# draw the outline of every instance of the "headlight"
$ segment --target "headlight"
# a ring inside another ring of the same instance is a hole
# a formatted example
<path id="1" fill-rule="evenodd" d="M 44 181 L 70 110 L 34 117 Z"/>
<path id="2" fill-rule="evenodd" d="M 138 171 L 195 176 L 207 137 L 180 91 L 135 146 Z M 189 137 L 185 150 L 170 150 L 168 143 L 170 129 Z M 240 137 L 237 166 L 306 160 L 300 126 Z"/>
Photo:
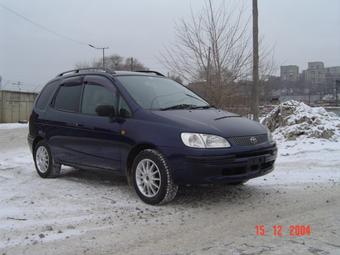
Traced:
<path id="1" fill-rule="evenodd" d="M 230 147 L 230 145 L 228 141 L 222 137 L 214 135 L 205 134 L 193 133 L 181 133 L 181 138 L 184 144 L 189 147 L 198 148 L 226 148 Z"/>
<path id="2" fill-rule="evenodd" d="M 273 137 L 270 130 L 267 128 L 267 134 L 268 140 L 270 143 L 274 142 Z"/>

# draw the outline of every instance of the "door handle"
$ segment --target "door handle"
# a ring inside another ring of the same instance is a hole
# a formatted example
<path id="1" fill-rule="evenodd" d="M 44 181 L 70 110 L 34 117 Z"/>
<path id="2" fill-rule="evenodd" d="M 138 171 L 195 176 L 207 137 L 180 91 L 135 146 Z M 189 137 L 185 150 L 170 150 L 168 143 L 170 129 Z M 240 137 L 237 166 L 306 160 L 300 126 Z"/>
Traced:
<path id="1" fill-rule="evenodd" d="M 78 127 L 79 125 L 79 123 L 68 123 L 68 125 L 74 127 Z"/>
<path id="2" fill-rule="evenodd" d="M 72 126 L 75 127 L 83 128 L 91 130 L 93 130 L 96 128 L 93 126 L 88 125 L 77 123 L 72 123 Z"/>

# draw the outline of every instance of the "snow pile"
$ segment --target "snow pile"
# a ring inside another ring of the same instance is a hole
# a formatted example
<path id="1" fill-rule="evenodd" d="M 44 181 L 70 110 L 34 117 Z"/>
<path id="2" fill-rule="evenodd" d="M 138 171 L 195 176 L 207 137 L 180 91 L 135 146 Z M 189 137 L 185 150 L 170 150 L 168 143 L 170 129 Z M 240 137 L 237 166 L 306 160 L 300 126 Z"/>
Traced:
<path id="1" fill-rule="evenodd" d="M 266 117 L 262 119 L 261 123 L 267 126 L 273 133 L 274 139 L 278 141 L 289 140 L 298 140 L 308 138 L 321 139 L 331 141 L 336 141 L 340 140 L 340 118 L 336 116 L 336 114 L 328 112 L 322 107 L 311 107 L 301 102 L 292 100 L 280 104 L 271 111 Z"/>

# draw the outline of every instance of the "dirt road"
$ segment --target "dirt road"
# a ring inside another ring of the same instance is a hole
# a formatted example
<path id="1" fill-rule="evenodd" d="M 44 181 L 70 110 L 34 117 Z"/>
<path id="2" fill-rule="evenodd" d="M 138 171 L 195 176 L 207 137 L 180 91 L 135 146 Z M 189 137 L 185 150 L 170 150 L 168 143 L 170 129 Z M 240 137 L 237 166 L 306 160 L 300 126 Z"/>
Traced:
<path id="1" fill-rule="evenodd" d="M 0 254 L 171 254 L 312 254 L 316 255 L 331 254 L 340 254 L 340 149 L 301 153 L 279 156 L 275 171 L 271 174 L 251 181 L 240 187 L 224 186 L 182 187 L 173 203 L 163 206 L 154 207 L 143 204 L 124 180 L 109 173 L 100 173 L 88 171 L 80 171 L 65 168 L 61 177 L 56 179 L 41 179 L 35 172 L 30 153 L 26 144 L 27 128 L 0 129 Z M 311 230 L 310 236 L 290 236 L 289 225 L 310 225 Z M 265 225 L 265 236 L 256 236 L 256 225 Z M 282 236 L 274 236 L 273 225 L 282 225 Z"/>

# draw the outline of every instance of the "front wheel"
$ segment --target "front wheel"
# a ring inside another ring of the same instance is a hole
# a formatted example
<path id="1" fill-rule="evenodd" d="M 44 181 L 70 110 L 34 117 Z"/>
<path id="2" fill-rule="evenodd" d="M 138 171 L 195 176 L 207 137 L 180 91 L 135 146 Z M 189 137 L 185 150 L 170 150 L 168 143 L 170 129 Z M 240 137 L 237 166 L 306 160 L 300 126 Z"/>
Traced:
<path id="1" fill-rule="evenodd" d="M 42 140 L 35 146 L 33 155 L 36 169 L 39 176 L 43 178 L 56 177 L 60 174 L 61 166 L 61 165 L 55 163 L 49 147 L 47 143 L 43 140 Z"/>
<path id="2" fill-rule="evenodd" d="M 133 184 L 137 194 L 145 203 L 153 205 L 158 204 L 163 204 L 169 202 L 174 199 L 177 193 L 178 187 L 173 181 L 172 175 L 166 160 L 157 150 L 148 149 L 139 153 L 135 159 L 132 168 L 133 180 Z"/>
<path id="3" fill-rule="evenodd" d="M 244 181 L 240 181 L 228 183 L 230 185 L 235 185 L 233 186 L 241 185 L 245 184 L 248 180 L 242 180 Z"/>

